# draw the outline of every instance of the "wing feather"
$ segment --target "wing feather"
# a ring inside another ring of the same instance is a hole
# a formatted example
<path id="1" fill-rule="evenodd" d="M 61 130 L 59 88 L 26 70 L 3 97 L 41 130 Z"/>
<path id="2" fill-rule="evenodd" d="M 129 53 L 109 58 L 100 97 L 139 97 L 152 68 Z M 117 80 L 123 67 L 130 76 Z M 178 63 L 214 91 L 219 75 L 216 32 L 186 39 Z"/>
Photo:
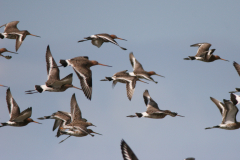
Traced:
<path id="1" fill-rule="evenodd" d="M 76 100 L 75 94 L 75 92 L 72 96 L 70 105 L 71 107 L 72 122 L 73 122 L 81 120 L 82 122 L 82 116 L 81 111 Z"/>
<path id="2" fill-rule="evenodd" d="M 12 96 L 10 89 L 9 87 L 7 90 L 6 97 L 6 99 L 8 107 L 10 117 L 10 121 L 14 119 L 20 115 L 20 110 L 18 105 Z"/>
<path id="3" fill-rule="evenodd" d="M 92 90 L 92 73 L 90 69 L 86 68 L 82 68 L 82 70 L 83 70 L 89 74 L 84 74 L 80 72 L 82 71 L 76 70 L 78 69 L 73 66 L 73 68 L 77 75 L 80 80 L 80 83 L 83 91 L 86 97 L 90 100 L 91 100 Z"/>
<path id="4" fill-rule="evenodd" d="M 148 90 L 145 90 L 145 92 L 143 94 L 144 101 L 147 107 L 147 111 L 154 108 L 158 110 L 159 111 L 160 110 L 157 103 L 150 97 Z"/>
<path id="5" fill-rule="evenodd" d="M 104 42 L 104 40 L 100 39 L 92 39 L 92 41 L 91 41 L 93 45 L 97 46 L 99 49 Z"/>
<path id="6" fill-rule="evenodd" d="M 198 46 L 199 47 L 196 55 L 194 56 L 196 57 L 200 57 L 203 52 L 208 51 L 211 46 L 211 44 L 209 43 L 199 43 L 191 45 L 191 47 L 195 47 Z"/>
<path id="7" fill-rule="evenodd" d="M 8 33 L 11 32 L 18 32 L 19 31 L 17 27 L 17 24 L 20 22 L 18 21 L 14 21 L 10 22 L 2 26 L 5 26 L 4 32 Z"/>
<path id="8" fill-rule="evenodd" d="M 57 81 L 55 80 L 60 80 L 59 75 L 59 69 L 51 53 L 49 45 L 48 44 L 46 52 L 46 56 L 47 72 L 48 76 L 47 80 L 48 79 L 46 83 L 47 86 L 51 86 L 53 82 Z"/>
<path id="9" fill-rule="evenodd" d="M 132 150 L 123 139 L 121 142 L 121 147 L 122 155 L 124 160 L 138 160 L 138 159 Z"/>
<path id="10" fill-rule="evenodd" d="M 22 122 L 26 119 L 30 117 L 31 117 L 32 111 L 32 107 L 30 107 L 21 112 L 19 116 L 12 120 L 12 121 L 17 122 Z"/>
<path id="11" fill-rule="evenodd" d="M 224 99 L 225 106 L 226 106 L 228 111 L 227 112 L 225 123 L 227 124 L 230 123 L 237 123 L 236 118 L 237 112 L 238 114 L 238 109 L 231 101 L 227 100 Z"/>
<path id="12" fill-rule="evenodd" d="M 131 64 L 133 68 L 134 73 L 136 71 L 144 71 L 144 70 L 140 62 L 137 61 L 133 54 L 133 53 L 132 51 L 129 55 L 129 57 Z"/>
<path id="13" fill-rule="evenodd" d="M 240 65 L 236 62 L 234 60 L 233 65 L 235 68 L 239 76 L 240 76 Z"/>

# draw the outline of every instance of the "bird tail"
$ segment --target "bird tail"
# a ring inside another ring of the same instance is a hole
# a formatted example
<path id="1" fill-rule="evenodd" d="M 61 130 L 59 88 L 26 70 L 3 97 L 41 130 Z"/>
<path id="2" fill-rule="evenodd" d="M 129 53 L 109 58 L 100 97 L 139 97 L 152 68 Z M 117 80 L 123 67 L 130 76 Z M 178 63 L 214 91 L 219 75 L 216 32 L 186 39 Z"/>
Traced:
<path id="1" fill-rule="evenodd" d="M 240 92 L 240 88 L 235 88 L 237 92 Z"/>
<path id="2" fill-rule="evenodd" d="M 0 38 L 3 39 L 4 39 L 4 34 L 3 36 L 0 32 Z"/>
<path id="3" fill-rule="evenodd" d="M 188 56 L 188 58 L 184 58 L 184 60 L 193 60 L 197 59 L 193 56 Z"/>
<path id="4" fill-rule="evenodd" d="M 64 67 L 68 66 L 68 62 L 67 64 L 66 60 L 60 60 L 59 63 L 61 63 L 63 67 Z"/>
<path id="5" fill-rule="evenodd" d="M 85 37 L 83 38 L 87 40 L 84 41 L 88 40 L 92 40 L 92 38 L 90 37 Z"/>
<path id="6" fill-rule="evenodd" d="M 240 92 L 240 88 L 236 88 L 235 87 L 236 91 L 231 91 L 228 93 L 233 93 Z"/>
<path id="7" fill-rule="evenodd" d="M 35 90 L 36 90 L 40 93 L 44 92 L 43 91 L 42 87 L 39 85 L 35 85 Z"/>
<path id="8" fill-rule="evenodd" d="M 7 126 L 9 124 L 5 123 L 0 123 L 3 125 L 1 126 L 0 127 Z"/>
<path id="9" fill-rule="evenodd" d="M 141 113 L 135 113 L 138 118 L 142 117 L 144 115 Z"/>

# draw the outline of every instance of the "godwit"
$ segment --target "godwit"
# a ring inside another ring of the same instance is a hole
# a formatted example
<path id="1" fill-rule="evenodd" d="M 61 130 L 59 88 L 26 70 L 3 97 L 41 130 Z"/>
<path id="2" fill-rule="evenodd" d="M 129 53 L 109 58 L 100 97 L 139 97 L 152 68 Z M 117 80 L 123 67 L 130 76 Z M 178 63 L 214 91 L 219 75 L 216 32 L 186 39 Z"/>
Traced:
<path id="1" fill-rule="evenodd" d="M 35 85 L 35 90 L 31 90 L 25 91 L 28 94 L 38 93 L 38 92 L 41 93 L 45 91 L 54 92 L 62 92 L 69 88 L 75 88 L 81 90 L 81 89 L 76 87 L 72 85 L 72 78 L 73 74 L 72 73 L 67 76 L 64 78 L 60 80 L 59 75 L 59 69 L 53 57 L 52 56 L 49 46 L 47 46 L 46 56 L 46 60 L 47 68 L 48 79 L 45 83 L 45 85 Z M 33 92 L 36 90 L 37 92 Z"/>
<path id="2" fill-rule="evenodd" d="M 128 73 L 132 76 L 137 76 L 139 78 L 148 79 L 146 80 L 152 81 L 156 83 L 159 83 L 155 81 L 154 81 L 152 77 L 150 76 L 155 75 L 163 77 L 165 76 L 162 76 L 158 74 L 157 74 L 153 71 L 148 72 L 144 70 L 141 64 L 141 63 L 138 62 L 134 56 L 132 52 L 129 55 L 130 61 L 133 68 L 133 72 Z"/>
<path id="3" fill-rule="evenodd" d="M 138 118 L 142 117 L 158 119 L 162 119 L 163 118 L 167 115 L 169 115 L 173 117 L 178 116 L 183 117 L 185 117 L 177 114 L 177 113 L 169 111 L 170 110 L 161 110 L 158 108 L 158 104 L 151 98 L 148 92 L 148 90 L 145 90 L 145 92 L 143 94 L 144 101 L 147 107 L 147 111 L 142 113 L 136 113 L 136 115 L 130 115 L 126 117 L 138 117 Z"/>
<path id="4" fill-rule="evenodd" d="M 9 51 L 5 48 L 1 48 L 0 51 L 0 56 L 1 56 L 7 59 L 11 59 L 13 57 L 11 56 L 6 56 L 2 55 L 2 53 L 7 52 L 18 54 L 19 53 Z"/>
<path id="5" fill-rule="evenodd" d="M 132 150 L 124 140 L 122 139 L 121 143 L 121 147 L 122 155 L 124 160 L 138 160 L 138 159 Z"/>
<path id="6" fill-rule="evenodd" d="M 2 33 L 0 33 L 0 37 L 1 39 L 5 38 L 12 39 L 16 39 L 16 51 L 18 50 L 21 45 L 23 41 L 26 37 L 27 35 L 31 35 L 37 37 L 41 37 L 36 35 L 31 34 L 26 30 L 24 30 L 20 31 L 17 27 L 17 23 L 18 25 L 19 21 L 13 21 L 11 22 L 10 22 L 1 26 L 0 27 L 0 28 L 4 26 L 5 26 L 4 32 Z"/>
<path id="7" fill-rule="evenodd" d="M 26 126 L 28 123 L 33 122 L 41 124 L 41 123 L 34 121 L 30 118 L 32 113 L 32 107 L 30 107 L 26 109 L 20 113 L 20 109 L 16 102 L 12 96 L 11 91 L 10 93 L 10 88 L 8 88 L 7 91 L 6 95 L 6 99 L 10 116 L 10 120 L 9 121 L 5 123 L 1 123 L 2 125 L 0 127 L 7 126 L 15 126 L 17 127 Z"/>
<path id="8" fill-rule="evenodd" d="M 86 128 L 89 126 L 96 126 L 89 122 L 86 122 L 86 119 L 83 119 L 82 116 L 81 111 L 77 103 L 76 98 L 74 93 L 71 99 L 71 115 L 72 115 L 71 119 L 72 119 L 71 123 L 64 126 L 60 127 L 60 131 L 63 135 L 64 134 L 70 135 L 65 139 L 60 142 L 60 143 L 62 142 L 71 136 L 83 137 L 84 136 L 88 135 L 88 134 L 92 136 L 92 137 L 95 136 L 90 133 L 94 133 L 97 134 L 102 135 L 91 130 Z M 70 129 L 66 131 L 63 130 L 66 129 Z"/>
<path id="9" fill-rule="evenodd" d="M 91 126 L 96 126 L 89 122 L 86 122 L 86 120 L 82 118 L 81 110 L 80 109 L 77 103 L 76 99 L 75 94 L 73 94 L 71 100 L 71 119 L 72 119 L 71 123 L 64 126 L 64 128 L 69 129 L 75 129 L 88 133 L 86 127 Z M 90 134 L 92 137 L 93 135 Z"/>
<path id="10" fill-rule="evenodd" d="M 92 92 L 92 73 L 90 69 L 91 66 L 98 65 L 106 66 L 111 67 L 111 66 L 106 65 L 96 62 L 98 61 L 89 60 L 87 56 L 79 56 L 81 57 L 76 57 L 71 59 L 65 60 L 60 60 L 60 64 L 61 63 L 63 67 L 72 66 L 75 72 L 80 80 L 80 83 L 83 91 L 86 97 L 90 100 L 91 100 Z"/>
<path id="11" fill-rule="evenodd" d="M 232 130 L 240 128 L 240 122 L 237 122 L 236 120 L 236 116 L 238 112 L 238 109 L 231 101 L 223 99 L 224 104 L 218 100 L 211 97 L 210 98 L 215 104 L 218 108 L 219 109 L 222 116 L 222 123 L 219 125 L 211 127 L 205 128 L 206 129 L 219 128 L 228 130 Z"/>
<path id="12" fill-rule="evenodd" d="M 240 65 L 238 63 L 234 61 L 233 64 L 233 65 L 235 68 L 239 76 L 240 76 Z M 235 87 L 236 91 L 232 91 L 228 93 L 233 93 L 240 92 L 240 88 L 236 88 Z"/>
<path id="13" fill-rule="evenodd" d="M 128 72 L 127 74 L 127 70 L 123 70 L 125 71 L 121 71 L 116 73 L 111 77 L 105 77 L 105 79 L 100 80 L 103 81 L 113 81 L 112 85 L 113 87 L 115 86 L 117 82 L 124 83 L 126 83 L 127 96 L 130 101 L 132 97 L 135 89 L 136 83 L 136 81 L 140 81 L 146 83 L 146 82 L 140 80 L 135 76 L 130 76 Z"/>
<path id="14" fill-rule="evenodd" d="M 106 42 L 110 42 L 120 47 L 121 49 L 126 50 L 127 50 L 127 49 L 120 46 L 118 44 L 114 39 L 127 40 L 117 37 L 118 36 L 111 34 L 113 35 L 111 35 L 105 33 L 101 34 L 98 34 L 92 35 L 88 37 L 83 38 L 86 40 L 82 40 L 78 41 L 79 42 L 87 41 L 87 40 L 91 40 L 93 45 L 97 46 L 99 49 L 103 43 Z"/>
<path id="15" fill-rule="evenodd" d="M 196 55 L 194 56 L 188 56 L 188 58 L 184 58 L 184 60 L 196 60 L 194 59 L 206 62 L 212 62 L 219 59 L 226 61 L 229 61 L 221 58 L 217 55 L 213 55 L 213 52 L 216 50 L 214 49 L 209 50 L 209 49 L 211 45 L 210 43 L 196 43 L 198 44 L 194 44 L 189 47 L 199 47 Z"/>
<path id="16" fill-rule="evenodd" d="M 71 113 L 60 111 L 57 112 L 52 114 L 51 116 L 46 116 L 38 118 L 39 119 L 41 120 L 46 119 L 55 119 L 55 122 L 53 128 L 53 132 L 59 125 L 58 131 L 56 136 L 58 137 L 63 134 L 69 135 L 69 137 L 68 137 L 59 143 L 61 143 L 62 142 L 71 136 L 81 137 L 85 136 L 89 134 L 92 136 L 95 136 L 90 133 L 93 133 L 101 135 L 101 134 L 94 132 L 91 130 L 87 129 L 88 126 L 95 126 L 84 118 L 82 118 L 81 111 L 77 103 L 76 99 L 75 94 L 73 94 L 71 100 L 70 104 L 71 108 Z M 65 132 L 66 129 L 70 129 L 66 131 Z"/>

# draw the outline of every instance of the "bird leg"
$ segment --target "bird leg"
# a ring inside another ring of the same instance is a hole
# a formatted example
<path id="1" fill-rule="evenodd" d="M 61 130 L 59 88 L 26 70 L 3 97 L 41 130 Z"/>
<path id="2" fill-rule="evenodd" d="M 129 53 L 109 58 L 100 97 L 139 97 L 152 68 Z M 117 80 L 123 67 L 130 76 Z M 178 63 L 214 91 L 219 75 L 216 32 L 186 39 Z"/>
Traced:
<path id="1" fill-rule="evenodd" d="M 146 82 L 139 79 L 138 80 L 138 81 L 149 84 L 149 83 Z M 156 82 L 155 81 L 155 83 L 156 83 Z"/>
<path id="2" fill-rule="evenodd" d="M 29 90 L 24 92 L 27 94 L 31 94 L 38 93 L 37 90 L 35 93 L 34 91 L 36 90 Z"/>
<path id="3" fill-rule="evenodd" d="M 137 117 L 136 115 L 135 115 L 130 115 L 125 117 L 132 117 L 130 118 Z"/>
<path id="4" fill-rule="evenodd" d="M 176 116 L 184 117 L 186 116 L 177 115 Z"/>
<path id="5" fill-rule="evenodd" d="M 206 129 L 219 128 L 221 127 L 219 126 L 214 126 L 212 127 L 208 127 L 204 129 Z"/>
<path id="6" fill-rule="evenodd" d="M 88 39 L 84 40 L 80 40 L 77 42 L 81 42 L 88 41 Z"/>
<path id="7" fill-rule="evenodd" d="M 68 137 L 63 140 L 58 143 L 60 144 L 61 143 L 70 137 L 72 136 L 70 134 Z"/>

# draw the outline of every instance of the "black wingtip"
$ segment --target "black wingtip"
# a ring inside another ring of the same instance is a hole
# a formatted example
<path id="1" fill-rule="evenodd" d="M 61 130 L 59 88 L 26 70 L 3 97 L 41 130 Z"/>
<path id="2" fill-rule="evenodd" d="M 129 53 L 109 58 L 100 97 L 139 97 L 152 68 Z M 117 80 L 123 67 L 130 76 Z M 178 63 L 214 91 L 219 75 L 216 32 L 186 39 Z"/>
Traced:
<path id="1" fill-rule="evenodd" d="M 3 125 L 1 126 L 0 127 L 7 126 L 7 123 L 0 123 Z"/>

